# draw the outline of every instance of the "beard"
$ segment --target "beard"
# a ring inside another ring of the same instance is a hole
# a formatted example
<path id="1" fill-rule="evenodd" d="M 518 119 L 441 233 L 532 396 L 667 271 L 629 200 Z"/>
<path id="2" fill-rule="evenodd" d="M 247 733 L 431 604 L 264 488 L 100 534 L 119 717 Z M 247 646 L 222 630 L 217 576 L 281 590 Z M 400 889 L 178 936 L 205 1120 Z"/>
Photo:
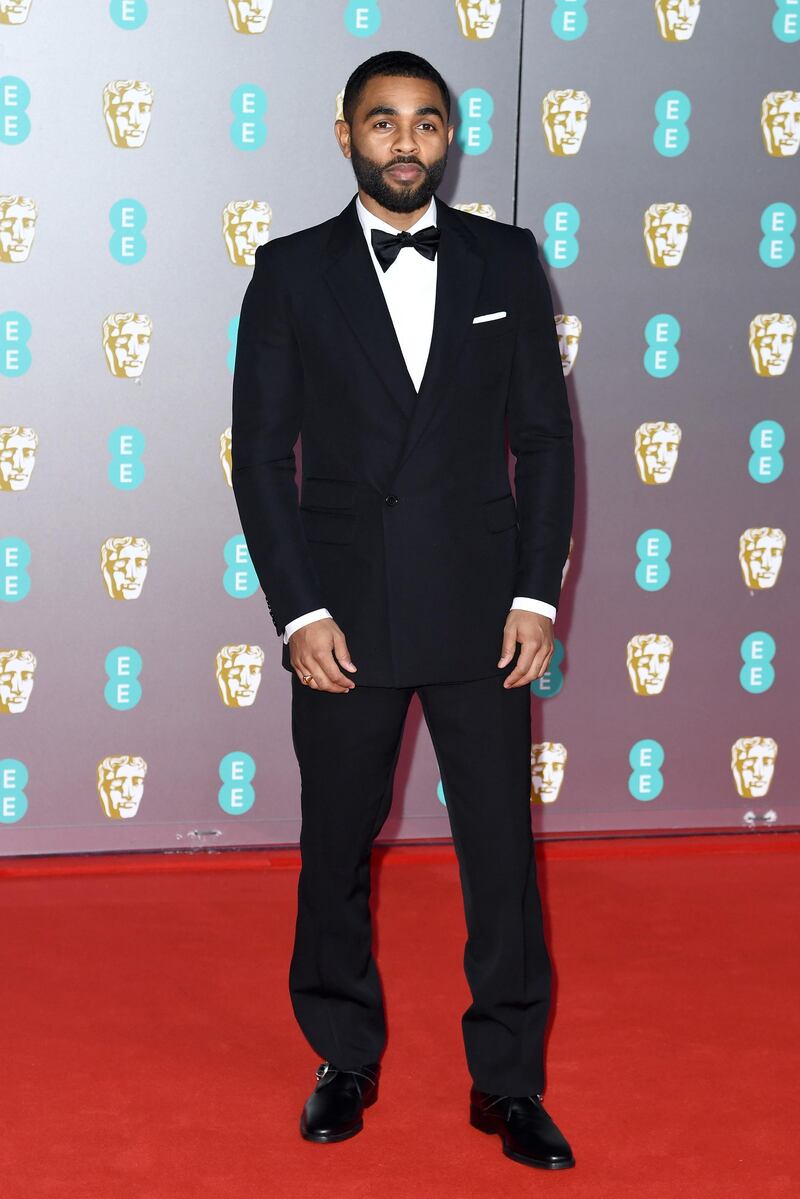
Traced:
<path id="1" fill-rule="evenodd" d="M 426 205 L 434 194 L 442 179 L 447 161 L 447 152 L 428 167 L 414 156 L 398 157 L 384 164 L 380 164 L 359 152 L 351 140 L 351 161 L 358 186 L 368 195 L 383 207 L 392 212 L 401 213 L 411 212 Z M 422 180 L 416 185 L 406 184 L 392 185 L 384 174 L 386 168 L 403 163 L 414 163 L 423 170 Z"/>

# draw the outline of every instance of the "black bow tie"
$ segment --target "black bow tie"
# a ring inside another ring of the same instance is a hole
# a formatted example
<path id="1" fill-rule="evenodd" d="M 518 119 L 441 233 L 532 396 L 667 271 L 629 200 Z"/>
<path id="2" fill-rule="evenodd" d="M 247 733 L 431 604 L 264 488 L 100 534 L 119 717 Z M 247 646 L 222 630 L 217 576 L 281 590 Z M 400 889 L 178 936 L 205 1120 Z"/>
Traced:
<path id="1" fill-rule="evenodd" d="M 403 231 L 395 235 L 377 228 L 371 229 L 371 240 L 374 251 L 384 273 L 394 261 L 402 248 L 408 246 L 412 247 L 431 261 L 435 258 L 440 237 L 440 230 L 435 224 L 424 228 L 413 234 Z"/>

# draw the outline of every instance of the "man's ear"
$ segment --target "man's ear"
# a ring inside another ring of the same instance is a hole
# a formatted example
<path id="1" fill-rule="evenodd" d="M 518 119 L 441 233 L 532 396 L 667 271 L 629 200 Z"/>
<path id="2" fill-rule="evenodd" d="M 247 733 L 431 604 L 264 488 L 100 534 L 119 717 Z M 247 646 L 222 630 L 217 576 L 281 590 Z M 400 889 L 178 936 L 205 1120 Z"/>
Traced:
<path id="1" fill-rule="evenodd" d="M 350 157 L 350 127 L 347 122 L 341 119 L 336 119 L 334 127 L 334 132 L 343 154 L 347 157 Z"/>

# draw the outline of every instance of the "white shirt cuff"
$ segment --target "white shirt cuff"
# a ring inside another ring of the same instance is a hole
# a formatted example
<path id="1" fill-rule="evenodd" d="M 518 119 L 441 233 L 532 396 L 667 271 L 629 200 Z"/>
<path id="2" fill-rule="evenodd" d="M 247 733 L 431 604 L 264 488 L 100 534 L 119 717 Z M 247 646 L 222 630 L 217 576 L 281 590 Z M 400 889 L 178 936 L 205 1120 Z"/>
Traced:
<path id="1" fill-rule="evenodd" d="M 331 614 L 327 608 L 320 608 L 307 613 L 299 617 L 294 619 L 286 624 L 283 636 L 284 643 L 288 643 L 289 638 L 293 632 L 305 625 L 315 620 L 325 618 L 332 618 Z"/>
<path id="2" fill-rule="evenodd" d="M 517 596 L 512 601 L 511 607 L 534 612 L 547 616 L 554 622 L 555 620 L 557 609 L 552 605 L 543 601 L 527 597 Z"/>

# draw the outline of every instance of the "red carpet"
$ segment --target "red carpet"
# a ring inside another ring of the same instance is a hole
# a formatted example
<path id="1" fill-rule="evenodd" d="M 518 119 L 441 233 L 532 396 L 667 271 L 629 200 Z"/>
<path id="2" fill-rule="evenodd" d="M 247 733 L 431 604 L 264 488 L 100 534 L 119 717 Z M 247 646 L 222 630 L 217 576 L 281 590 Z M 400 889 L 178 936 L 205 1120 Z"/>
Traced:
<path id="1" fill-rule="evenodd" d="M 269 853 L 0 861 L 3 944 L 0 979 L 3 1024 L 0 1189 L 3 1199 L 148 1199 L 205 1196 L 253 1199 L 331 1196 L 509 1197 L 534 1193 L 612 1199 L 766 1199 L 800 1194 L 800 971 L 797 930 L 800 883 L 800 835 L 747 835 L 539 845 L 540 878 L 556 975 L 545 1104 L 573 1144 L 577 1168 L 551 1175 L 504 1159 L 498 1138 L 482 1135 L 466 1123 L 468 1085 L 458 1018 L 469 1000 L 461 966 L 464 926 L 455 862 L 447 848 L 376 850 L 375 885 L 378 955 L 387 996 L 390 1031 L 379 1102 L 365 1113 L 365 1131 L 338 1146 L 302 1142 L 296 1125 L 318 1061 L 295 1025 L 286 987 L 296 888 L 296 854 Z"/>

